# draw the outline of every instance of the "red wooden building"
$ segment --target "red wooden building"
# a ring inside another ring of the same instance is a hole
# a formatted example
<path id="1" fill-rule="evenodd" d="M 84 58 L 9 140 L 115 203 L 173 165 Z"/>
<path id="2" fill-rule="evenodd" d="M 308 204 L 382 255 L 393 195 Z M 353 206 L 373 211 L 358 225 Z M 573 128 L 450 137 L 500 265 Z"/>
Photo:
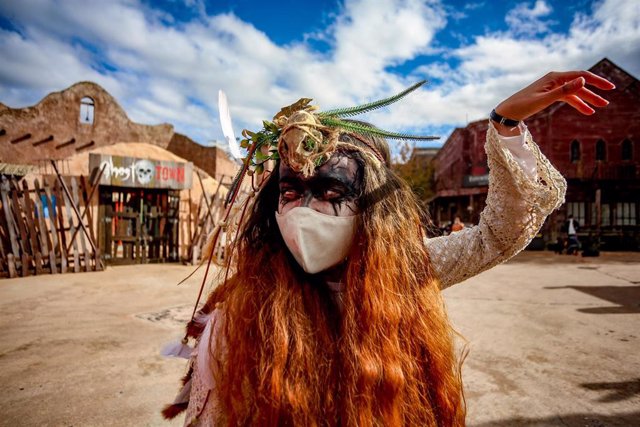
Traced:
<path id="1" fill-rule="evenodd" d="M 568 187 L 565 204 L 548 218 L 535 244 L 555 242 L 561 226 L 570 213 L 578 220 L 582 237 L 600 237 L 603 250 L 640 250 L 640 227 L 638 221 L 640 214 L 640 83 L 637 79 L 607 59 L 603 59 L 589 70 L 607 78 L 616 85 L 616 89 L 603 94 L 610 102 L 609 106 L 600 110 L 592 117 L 582 115 L 566 104 L 556 104 L 540 112 L 525 122 L 542 151 L 567 179 Z M 455 129 L 435 158 L 435 195 L 430 201 L 431 214 L 435 224 L 446 224 L 458 215 L 466 223 L 477 223 L 486 199 L 488 179 L 487 159 L 483 148 L 488 124 L 487 119 L 471 123 L 464 128 Z"/>

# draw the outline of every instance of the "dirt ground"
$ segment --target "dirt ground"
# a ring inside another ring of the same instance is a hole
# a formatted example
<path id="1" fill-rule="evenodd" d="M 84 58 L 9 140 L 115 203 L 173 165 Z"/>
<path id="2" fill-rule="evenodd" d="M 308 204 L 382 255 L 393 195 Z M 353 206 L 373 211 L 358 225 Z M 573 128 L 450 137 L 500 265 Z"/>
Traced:
<path id="1" fill-rule="evenodd" d="M 458 330 L 466 339 L 469 352 L 463 368 L 467 397 L 469 426 L 640 426 L 640 253 L 606 254 L 596 259 L 528 252 L 513 260 L 445 291 L 450 317 Z M 200 273 L 183 285 L 175 285 L 194 268 L 175 265 L 109 267 L 105 272 L 42 276 L 0 281 L 0 426 L 162 426 L 181 425 L 181 419 L 171 424 L 163 421 L 158 411 L 174 398 L 186 361 L 164 358 L 158 354 L 164 344 L 179 337 L 197 294 Z"/>

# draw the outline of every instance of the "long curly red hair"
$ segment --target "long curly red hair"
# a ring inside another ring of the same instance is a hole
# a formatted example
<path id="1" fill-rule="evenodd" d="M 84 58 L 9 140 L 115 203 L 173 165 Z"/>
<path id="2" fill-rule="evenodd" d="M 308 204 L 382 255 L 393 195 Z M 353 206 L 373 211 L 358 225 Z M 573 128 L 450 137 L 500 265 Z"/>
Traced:
<path id="1" fill-rule="evenodd" d="M 361 167 L 364 184 L 357 233 L 346 265 L 343 282 L 344 290 L 338 297 L 322 282 L 302 271 L 288 252 L 279 232 L 274 216 L 278 201 L 278 180 L 277 167 L 259 194 L 238 242 L 235 275 L 211 293 L 207 306 L 220 303 L 226 320 L 219 338 L 225 345 L 213 345 L 214 349 L 226 348 L 225 354 L 214 354 L 218 367 L 214 369 L 223 424 L 273 426 L 369 426 L 373 425 L 464 426 L 465 409 L 459 363 L 454 353 L 454 332 L 447 318 L 438 282 L 433 273 L 424 243 L 424 234 L 419 206 L 409 187 L 386 166 L 371 165 L 371 159 L 356 152 Z"/>

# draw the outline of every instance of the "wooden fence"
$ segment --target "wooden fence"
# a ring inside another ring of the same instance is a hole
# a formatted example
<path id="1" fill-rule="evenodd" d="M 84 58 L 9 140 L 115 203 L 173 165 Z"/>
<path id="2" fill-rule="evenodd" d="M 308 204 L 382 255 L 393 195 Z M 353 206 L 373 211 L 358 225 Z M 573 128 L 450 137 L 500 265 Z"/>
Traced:
<path id="1" fill-rule="evenodd" d="M 188 208 L 188 212 L 181 212 L 181 220 L 186 227 L 186 233 L 187 239 L 184 239 L 187 250 L 183 258 L 184 261 L 195 265 L 201 258 L 209 236 L 224 213 L 224 197 L 221 189 L 224 180 L 224 176 L 219 182 L 215 191 L 213 194 L 208 194 L 203 190 L 196 208 L 194 209 L 195 204 L 191 203 L 191 199 L 189 197 L 189 203 L 185 204 Z"/>
<path id="2" fill-rule="evenodd" d="M 65 190 L 56 177 L 43 178 L 42 186 L 36 178 L 30 188 L 26 180 L 19 181 L 3 177 L 0 186 L 0 277 L 13 277 L 46 274 L 103 270 L 103 265 L 97 245 L 90 200 L 94 193 L 94 187 L 83 177 L 64 177 L 69 194 Z"/>
<path id="3" fill-rule="evenodd" d="M 93 185 L 83 176 L 62 176 L 68 191 L 68 196 L 56 175 L 45 175 L 30 182 L 2 177 L 0 184 L 0 278 L 104 270 L 104 263 L 113 263 L 102 254 L 107 240 L 105 231 L 98 226 L 101 212 L 98 201 L 98 184 Z M 202 191 L 198 202 L 191 199 L 191 190 L 182 190 L 179 206 L 179 259 L 184 263 L 196 264 L 200 260 L 209 237 L 224 213 L 225 185 L 223 176 L 213 193 L 207 193 L 200 182 Z M 217 257 L 222 258 L 222 248 L 229 237 L 223 233 L 218 242 Z M 82 218 L 83 228 L 78 217 Z"/>

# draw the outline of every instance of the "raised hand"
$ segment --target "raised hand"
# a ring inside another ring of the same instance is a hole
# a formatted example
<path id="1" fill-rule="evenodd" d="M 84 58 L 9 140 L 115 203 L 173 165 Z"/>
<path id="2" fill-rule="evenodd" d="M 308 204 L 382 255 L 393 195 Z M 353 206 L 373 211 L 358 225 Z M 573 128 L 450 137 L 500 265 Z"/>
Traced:
<path id="1" fill-rule="evenodd" d="M 544 109 L 554 103 L 560 101 L 565 102 L 583 114 L 590 115 L 595 112 L 594 107 L 605 107 L 609 102 L 586 87 L 591 86 L 604 90 L 610 90 L 615 88 L 614 84 L 607 80 L 588 71 L 570 71 L 568 72 L 551 72 L 503 101 L 495 109 L 498 114 L 509 119 L 518 120 L 523 120 Z"/>

